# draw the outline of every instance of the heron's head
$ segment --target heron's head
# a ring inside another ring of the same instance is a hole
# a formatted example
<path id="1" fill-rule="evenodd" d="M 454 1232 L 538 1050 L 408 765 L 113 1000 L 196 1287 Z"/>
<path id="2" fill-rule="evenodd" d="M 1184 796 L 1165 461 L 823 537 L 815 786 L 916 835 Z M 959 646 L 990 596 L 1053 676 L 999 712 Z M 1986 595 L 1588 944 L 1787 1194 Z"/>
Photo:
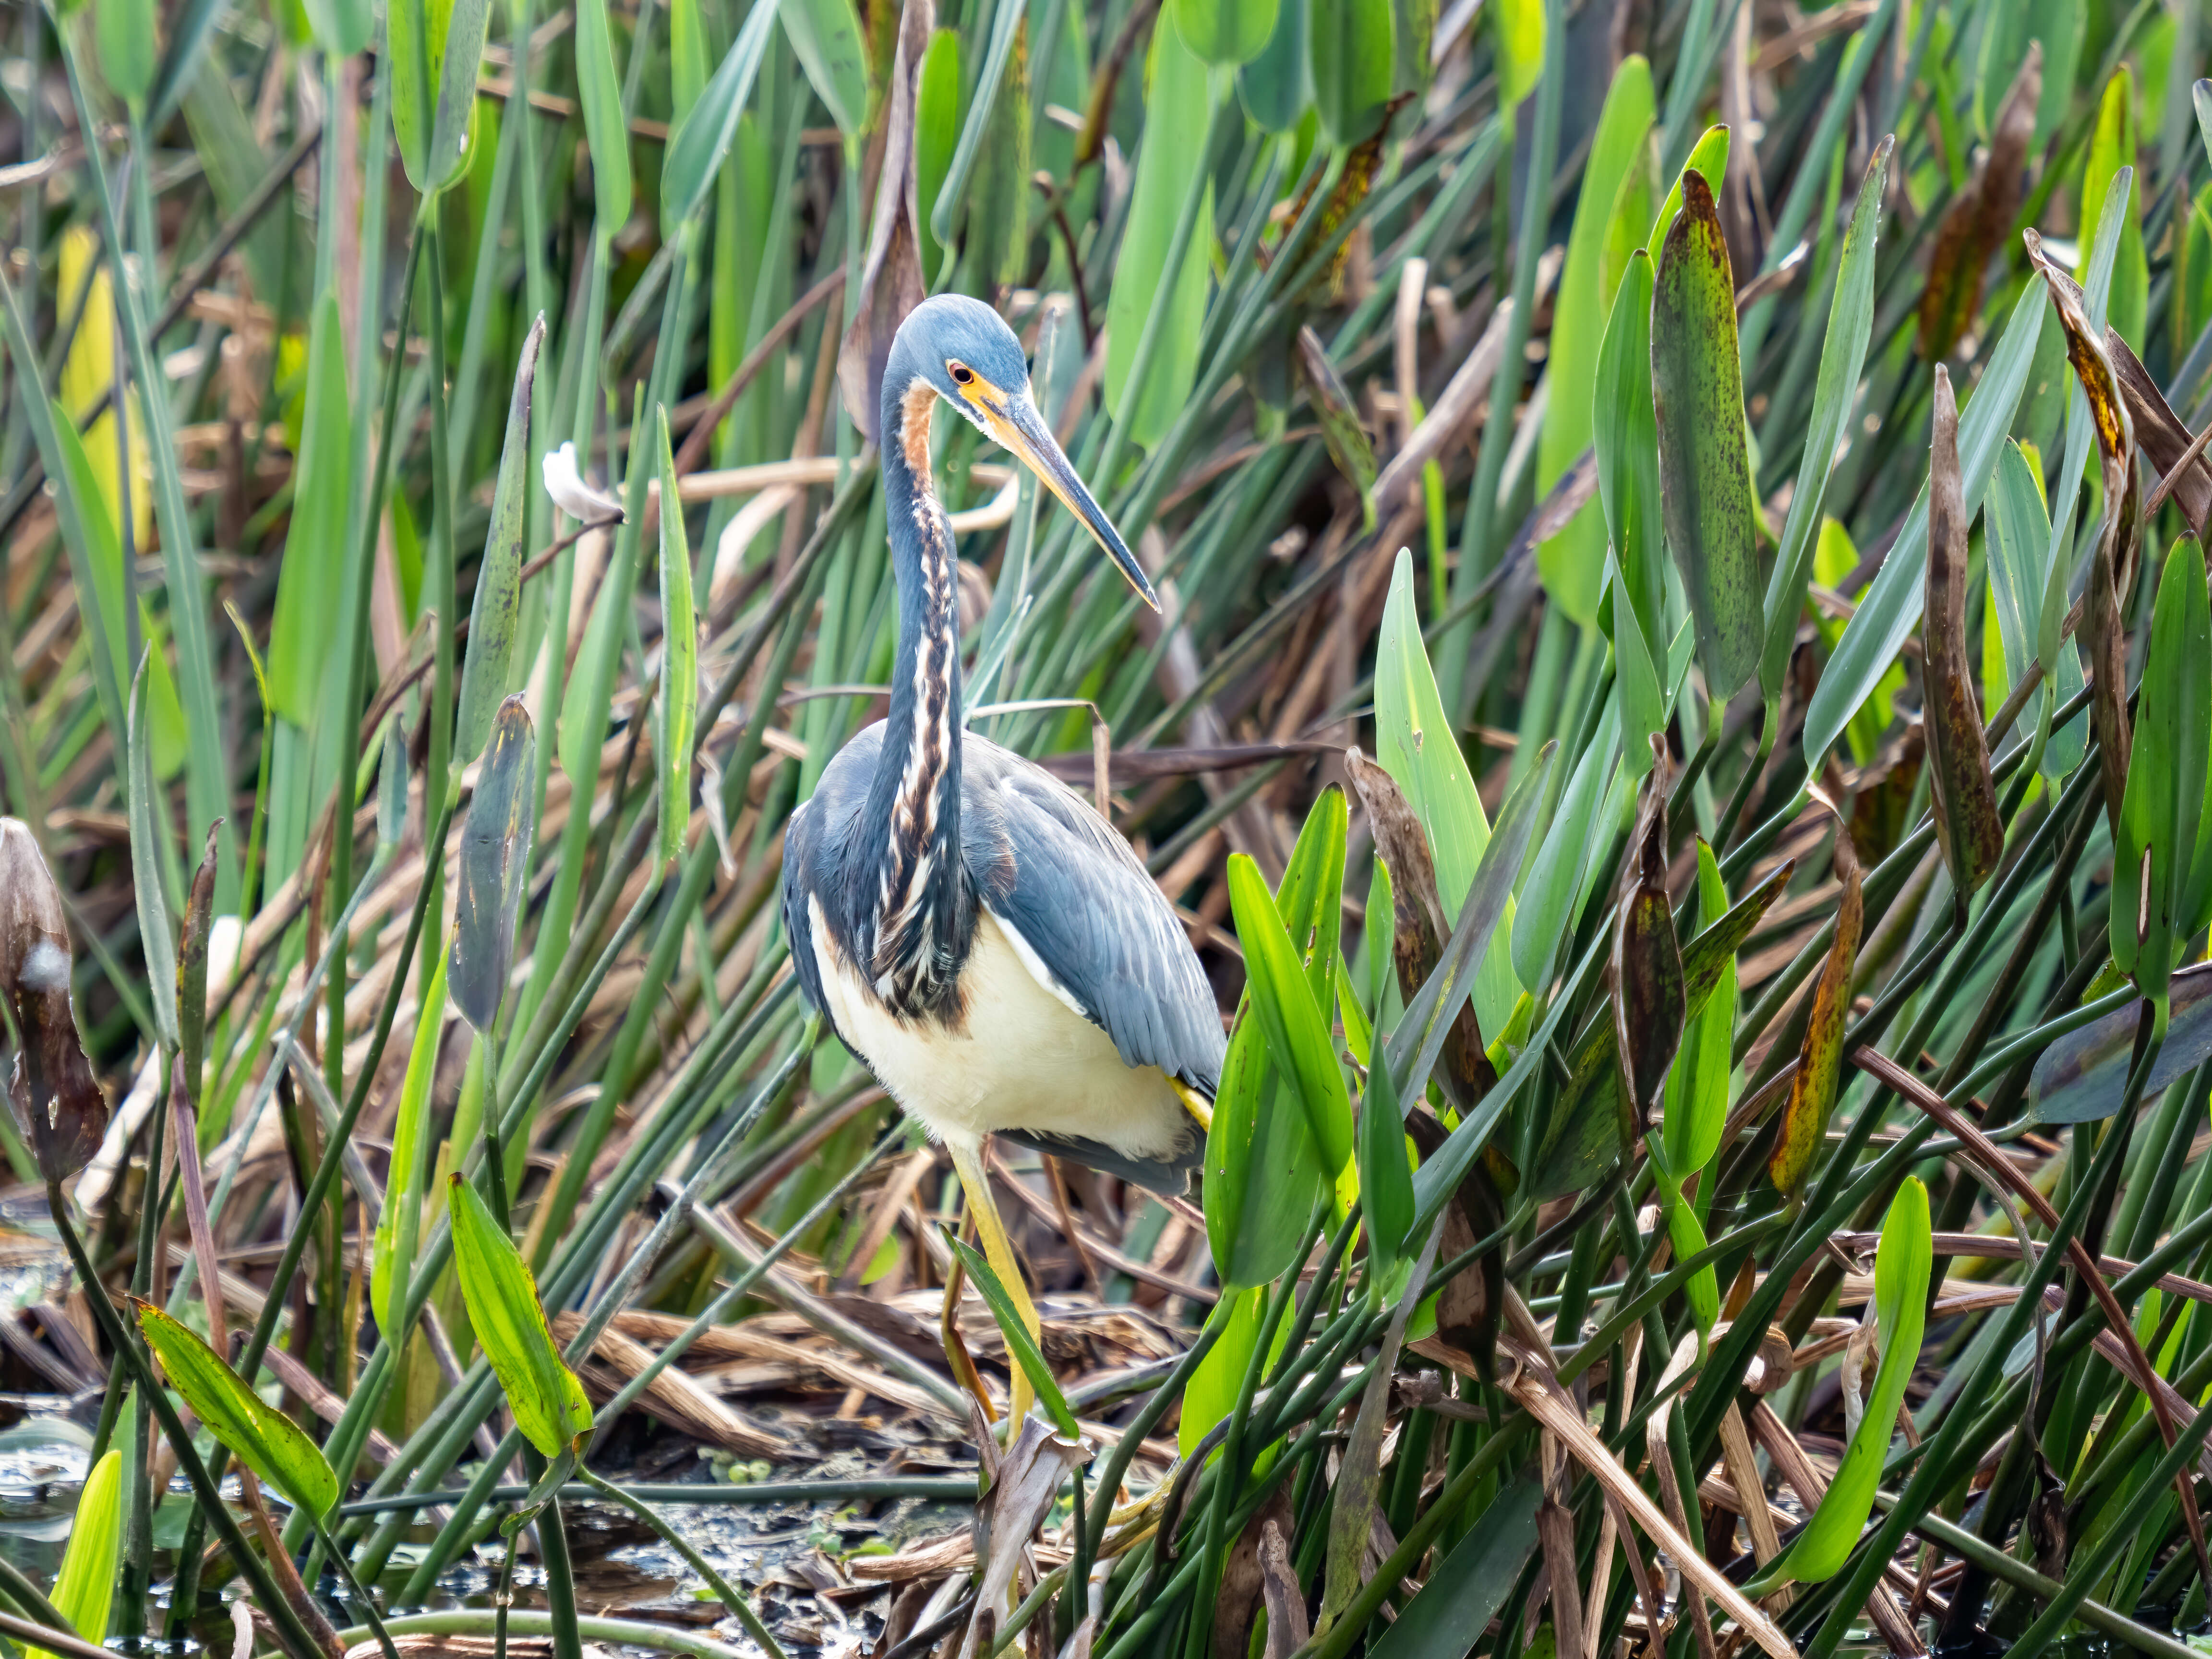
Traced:
<path id="1" fill-rule="evenodd" d="M 910 461 L 918 471 L 927 471 L 927 421 L 914 421 L 915 396 L 933 392 L 994 441 L 1018 458 L 1081 521 L 1139 596 L 1157 611 L 1158 599 L 1139 564 L 1072 465 L 1043 419 L 1032 397 L 1026 361 L 1017 336 L 993 308 L 965 295 L 943 295 L 927 299 L 907 316 L 897 333 L 886 376 L 887 392 L 896 390 Z"/>

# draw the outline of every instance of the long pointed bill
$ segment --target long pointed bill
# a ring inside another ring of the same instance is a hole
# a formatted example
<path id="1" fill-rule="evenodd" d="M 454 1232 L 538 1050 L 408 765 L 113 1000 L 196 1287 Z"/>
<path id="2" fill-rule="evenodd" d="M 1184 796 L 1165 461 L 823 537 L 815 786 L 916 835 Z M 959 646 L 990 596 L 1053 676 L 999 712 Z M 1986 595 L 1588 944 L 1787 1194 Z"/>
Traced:
<path id="1" fill-rule="evenodd" d="M 1141 599 L 1157 612 L 1161 608 L 1156 592 L 1135 557 L 1079 476 L 1042 419 L 1031 399 L 1021 396 L 1010 400 L 1005 415 L 979 402 L 984 420 L 995 440 L 1021 459 L 1084 525 Z"/>

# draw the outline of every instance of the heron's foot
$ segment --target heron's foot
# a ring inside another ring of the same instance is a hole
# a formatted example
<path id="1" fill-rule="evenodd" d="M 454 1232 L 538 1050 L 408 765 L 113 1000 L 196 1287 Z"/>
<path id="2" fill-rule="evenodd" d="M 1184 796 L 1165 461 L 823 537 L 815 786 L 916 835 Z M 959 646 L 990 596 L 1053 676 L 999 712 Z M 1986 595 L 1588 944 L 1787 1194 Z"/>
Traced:
<path id="1" fill-rule="evenodd" d="M 1213 1115 L 1213 1103 L 1179 1079 L 1170 1077 L 1168 1080 L 1185 1109 L 1201 1129 L 1210 1134 Z"/>

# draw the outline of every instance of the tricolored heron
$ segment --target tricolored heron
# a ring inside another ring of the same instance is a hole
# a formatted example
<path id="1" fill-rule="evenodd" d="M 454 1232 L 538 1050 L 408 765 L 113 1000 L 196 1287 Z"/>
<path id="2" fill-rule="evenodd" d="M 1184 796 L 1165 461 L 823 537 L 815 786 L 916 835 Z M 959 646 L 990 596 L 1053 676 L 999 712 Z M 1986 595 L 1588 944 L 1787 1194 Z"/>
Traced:
<path id="1" fill-rule="evenodd" d="M 932 484 L 929 429 L 940 398 L 1027 465 L 1079 520 L 1139 595 L 1158 610 L 1152 586 L 1039 416 L 1018 339 L 994 310 L 973 299 L 945 295 L 925 301 L 904 319 L 888 356 L 880 401 L 881 467 L 900 614 L 888 717 L 860 731 L 833 759 L 787 828 L 782 897 L 796 973 L 809 1000 L 902 1109 L 948 1147 L 992 1266 L 1035 1335 L 1038 1322 L 988 1186 L 981 1148 L 994 1133 L 1163 1191 L 1181 1191 L 1198 1164 L 1225 1046 L 1217 1002 L 1182 925 L 1128 843 L 1079 795 L 1026 759 L 963 731 L 954 535 Z M 1012 1366 L 1016 1414 L 1028 1404 L 1024 1376 Z"/>

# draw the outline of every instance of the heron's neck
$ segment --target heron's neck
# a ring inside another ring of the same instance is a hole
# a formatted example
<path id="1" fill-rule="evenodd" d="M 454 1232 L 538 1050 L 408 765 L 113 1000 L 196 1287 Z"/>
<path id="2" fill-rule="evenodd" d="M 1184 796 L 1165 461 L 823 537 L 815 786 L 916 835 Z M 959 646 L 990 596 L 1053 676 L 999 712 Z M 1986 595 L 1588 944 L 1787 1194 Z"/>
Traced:
<path id="1" fill-rule="evenodd" d="M 922 383 L 895 398 L 887 388 L 882 424 L 888 537 L 893 556 L 900 619 L 888 719 L 867 807 L 866 832 L 876 852 L 874 974 L 878 992 L 895 1010 L 912 1014 L 942 1012 L 954 988 L 974 927 L 973 905 L 959 852 L 962 723 L 956 549 L 949 520 L 934 495 L 929 468 L 928 432 L 934 392 Z"/>

